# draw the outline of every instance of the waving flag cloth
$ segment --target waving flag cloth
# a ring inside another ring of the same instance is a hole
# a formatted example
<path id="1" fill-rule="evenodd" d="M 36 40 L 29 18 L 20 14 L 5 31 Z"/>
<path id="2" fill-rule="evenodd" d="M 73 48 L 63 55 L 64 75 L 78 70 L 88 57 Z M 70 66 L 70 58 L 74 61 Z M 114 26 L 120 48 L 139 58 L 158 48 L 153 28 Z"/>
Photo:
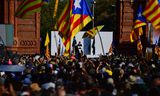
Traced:
<path id="1" fill-rule="evenodd" d="M 142 25 L 143 26 L 147 25 L 146 24 L 146 20 L 144 16 L 142 16 L 142 6 L 140 5 L 137 12 L 135 20 L 134 26 L 131 33 L 130 34 L 130 41 L 133 42 L 139 39 L 139 38 L 143 33 Z"/>
<path id="2" fill-rule="evenodd" d="M 68 0 L 71 2 L 67 3 L 67 4 L 62 13 L 58 21 L 58 27 L 57 25 L 59 33 L 62 38 L 63 43 L 66 48 L 65 53 L 67 53 L 63 55 L 69 55 L 70 51 L 70 44 L 71 46 L 70 42 L 73 37 L 81 30 L 92 20 L 91 17 L 92 15 L 90 10 L 85 0 Z"/>
<path id="3" fill-rule="evenodd" d="M 36 12 L 40 12 L 41 8 L 41 7 L 43 4 L 42 0 L 23 0 L 18 7 L 16 11 L 16 16 L 20 18 L 22 18 L 29 14 L 32 14 Z"/>
<path id="4" fill-rule="evenodd" d="M 140 39 L 137 41 L 137 48 L 138 52 L 142 52 L 143 47 Z"/>
<path id="5" fill-rule="evenodd" d="M 44 47 L 45 46 L 46 47 L 45 56 L 48 58 L 50 58 L 49 45 L 50 41 L 49 36 L 47 31 L 45 43 Z"/>
<path id="6" fill-rule="evenodd" d="M 100 26 L 95 27 L 92 29 L 86 32 L 83 36 L 83 38 L 89 37 L 89 38 L 93 39 L 97 33 L 98 32 L 104 27 L 104 25 L 100 25 Z"/>
<path id="7" fill-rule="evenodd" d="M 143 57 L 143 48 L 140 38 L 139 38 L 137 42 L 137 53 L 138 55 Z"/>
<path id="8" fill-rule="evenodd" d="M 146 18 L 153 26 L 155 29 L 160 29 L 160 7 L 159 3 L 160 5 L 160 0 L 148 0 L 147 4 L 143 13 L 143 14 Z"/>

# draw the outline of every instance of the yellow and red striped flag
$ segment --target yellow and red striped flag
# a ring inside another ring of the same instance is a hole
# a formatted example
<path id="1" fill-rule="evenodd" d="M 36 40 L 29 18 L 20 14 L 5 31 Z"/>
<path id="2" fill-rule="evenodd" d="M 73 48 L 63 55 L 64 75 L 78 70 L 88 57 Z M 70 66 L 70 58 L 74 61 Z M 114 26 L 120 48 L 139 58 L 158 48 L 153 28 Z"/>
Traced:
<path id="1" fill-rule="evenodd" d="M 45 54 L 46 57 L 49 58 L 50 58 L 49 45 L 50 41 L 48 32 L 47 31 L 45 42 L 44 46 L 46 47 Z"/>
<path id="2" fill-rule="evenodd" d="M 146 20 L 144 16 L 142 16 L 142 6 L 140 5 L 137 11 L 137 12 L 134 24 L 133 28 L 130 34 L 130 41 L 133 42 L 139 39 L 139 38 L 143 33 L 142 25 L 143 26 L 147 25 L 146 24 Z"/>
<path id="3" fill-rule="evenodd" d="M 143 14 L 150 23 L 151 21 L 151 23 L 155 29 L 159 29 L 160 27 L 160 7 L 159 3 L 160 5 L 159 0 L 148 0 L 147 4 L 143 13 Z"/>
<path id="4" fill-rule="evenodd" d="M 137 50 L 138 52 L 142 52 L 143 47 L 140 39 L 137 41 Z"/>
<path id="5" fill-rule="evenodd" d="M 140 28 L 133 29 L 131 33 L 130 34 L 130 41 L 133 42 L 137 40 L 138 40 L 139 36 L 141 36 L 143 33 L 142 27 L 138 27 Z"/>
<path id="6" fill-rule="evenodd" d="M 15 15 L 20 18 L 22 18 L 29 14 L 32 14 L 36 12 L 40 12 L 42 4 L 42 0 L 23 0 L 18 7 L 16 11 L 16 14 Z"/>
<path id="7" fill-rule="evenodd" d="M 94 28 L 90 30 L 85 33 L 84 34 L 82 38 L 84 38 L 88 37 L 92 39 L 94 38 L 97 33 L 98 32 L 105 26 L 103 25 L 99 25 L 101 26 L 94 27 Z"/>
<path id="8" fill-rule="evenodd" d="M 70 51 L 71 39 L 83 28 L 92 20 L 91 17 L 92 15 L 87 3 L 85 0 L 69 0 L 69 1 L 63 11 L 58 21 L 58 24 L 57 25 L 59 33 L 62 38 L 62 41 L 66 49 L 65 52 L 64 56 L 65 55 L 69 55 Z"/>

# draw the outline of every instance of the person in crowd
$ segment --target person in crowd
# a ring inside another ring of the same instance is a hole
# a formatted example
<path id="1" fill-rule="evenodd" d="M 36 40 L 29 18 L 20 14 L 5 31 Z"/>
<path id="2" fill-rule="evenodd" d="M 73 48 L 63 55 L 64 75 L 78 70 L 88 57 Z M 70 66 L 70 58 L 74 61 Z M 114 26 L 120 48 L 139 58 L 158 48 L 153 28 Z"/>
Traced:
<path id="1" fill-rule="evenodd" d="M 59 56 L 57 55 L 53 57 L 49 58 L 49 59 L 42 55 L 28 55 L 14 56 L 10 58 L 4 57 L 0 57 L 0 63 L 6 65 L 13 66 L 11 65 L 25 66 L 25 70 L 22 72 L 0 72 L 0 96 L 160 96 L 160 66 L 154 58 L 148 61 L 144 58 L 139 58 L 136 56 L 129 56 L 120 54 L 116 54 L 104 56 L 100 56 L 99 58 L 88 58 L 82 54 L 77 59 L 76 54 L 73 54 L 69 57 Z"/>

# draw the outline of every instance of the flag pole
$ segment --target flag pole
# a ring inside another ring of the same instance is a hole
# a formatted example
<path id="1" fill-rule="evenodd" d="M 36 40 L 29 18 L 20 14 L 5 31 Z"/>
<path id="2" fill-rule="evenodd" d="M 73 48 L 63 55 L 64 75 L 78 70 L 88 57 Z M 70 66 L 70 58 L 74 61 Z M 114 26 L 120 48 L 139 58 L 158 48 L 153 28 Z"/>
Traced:
<path id="1" fill-rule="evenodd" d="M 97 3 L 93 0 L 92 3 L 92 10 L 93 16 L 92 25 L 93 30 L 94 28 L 94 11 L 95 5 L 93 4 Z M 90 47 L 93 49 L 93 53 L 92 51 L 93 55 L 95 55 L 95 48 Z M 95 42 L 95 38 L 94 36 L 93 41 L 94 42 Z M 94 44 L 93 46 L 95 46 L 95 43 Z M 92 44 L 93 44 L 93 43 L 92 42 Z"/>
<path id="2" fill-rule="evenodd" d="M 97 28 L 99 39 L 100 37 L 100 41 L 102 49 L 103 55 L 105 54 L 103 45 L 101 36 L 100 35 L 99 30 Z M 93 0 L 92 4 L 93 4 L 93 19 L 92 23 L 93 21 L 92 25 L 93 23 L 92 27 L 94 28 L 94 11 L 95 5 L 94 4 L 97 2 Z M 95 36 L 94 39 L 92 40 L 95 40 Z"/>
<path id="3" fill-rule="evenodd" d="M 56 0 L 55 3 L 54 11 L 53 16 L 53 20 L 55 18 L 56 23 L 57 21 L 57 17 L 56 19 L 57 13 L 57 12 L 59 0 Z M 57 51 L 58 54 L 58 45 L 56 35 L 54 30 L 54 35 L 56 43 Z M 57 29 L 56 27 L 55 30 Z"/>
<path id="4" fill-rule="evenodd" d="M 55 42 L 56 44 L 57 51 L 58 53 L 58 48 L 57 37 L 55 33 L 55 30 L 58 28 L 54 27 L 53 21 L 55 17 L 55 21 L 57 21 L 56 15 L 58 7 L 58 2 L 59 4 L 58 0 L 56 0 L 56 2 L 53 15 L 53 19 L 51 19 L 51 25 L 50 26 L 52 30 L 53 28 Z M 50 6 L 49 7 L 49 2 L 48 4 L 50 17 L 52 18 L 52 15 L 51 10 L 52 10 Z M 49 1 L 52 2 L 52 0 Z"/>
<path id="5" fill-rule="evenodd" d="M 99 30 L 98 31 L 98 35 L 100 39 L 102 50 L 103 52 L 103 56 L 105 54 L 104 49 L 103 42 L 102 44 L 102 39 L 100 35 Z"/>
<path id="6" fill-rule="evenodd" d="M 92 24 L 92 28 L 94 28 L 94 11 L 95 5 L 93 4 L 97 3 L 93 0 L 92 5 L 93 10 L 92 8 L 93 14 L 93 19 Z"/>

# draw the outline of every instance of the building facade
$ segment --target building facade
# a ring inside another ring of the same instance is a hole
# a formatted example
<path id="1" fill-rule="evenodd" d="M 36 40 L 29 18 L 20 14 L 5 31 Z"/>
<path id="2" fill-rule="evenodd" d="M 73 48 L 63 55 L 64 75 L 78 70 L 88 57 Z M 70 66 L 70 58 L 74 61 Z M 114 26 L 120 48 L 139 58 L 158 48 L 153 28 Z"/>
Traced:
<path id="1" fill-rule="evenodd" d="M 118 48 L 123 50 L 118 50 L 122 53 L 129 54 L 135 54 L 137 49 L 136 44 L 136 42 L 132 43 L 130 41 L 130 35 L 134 22 L 134 20 L 136 13 L 137 10 L 139 5 L 141 4 L 143 8 L 144 11 L 144 9 L 146 4 L 146 0 L 117 0 L 117 33 L 115 35 L 117 41 L 118 39 Z M 141 37 L 142 44 L 144 48 L 144 52 L 147 46 L 149 46 L 148 37 L 148 31 L 147 27 L 143 27 L 143 35 Z"/>
<path id="2" fill-rule="evenodd" d="M 36 13 L 32 15 L 27 16 L 24 18 L 23 19 L 15 17 L 15 13 L 17 8 L 20 3 L 20 0 L 0 0 L 0 24 L 12 24 L 14 28 L 13 36 L 13 45 L 10 47 L 7 46 L 7 49 L 20 54 L 31 54 L 40 53 L 40 14 L 38 13 Z"/>

